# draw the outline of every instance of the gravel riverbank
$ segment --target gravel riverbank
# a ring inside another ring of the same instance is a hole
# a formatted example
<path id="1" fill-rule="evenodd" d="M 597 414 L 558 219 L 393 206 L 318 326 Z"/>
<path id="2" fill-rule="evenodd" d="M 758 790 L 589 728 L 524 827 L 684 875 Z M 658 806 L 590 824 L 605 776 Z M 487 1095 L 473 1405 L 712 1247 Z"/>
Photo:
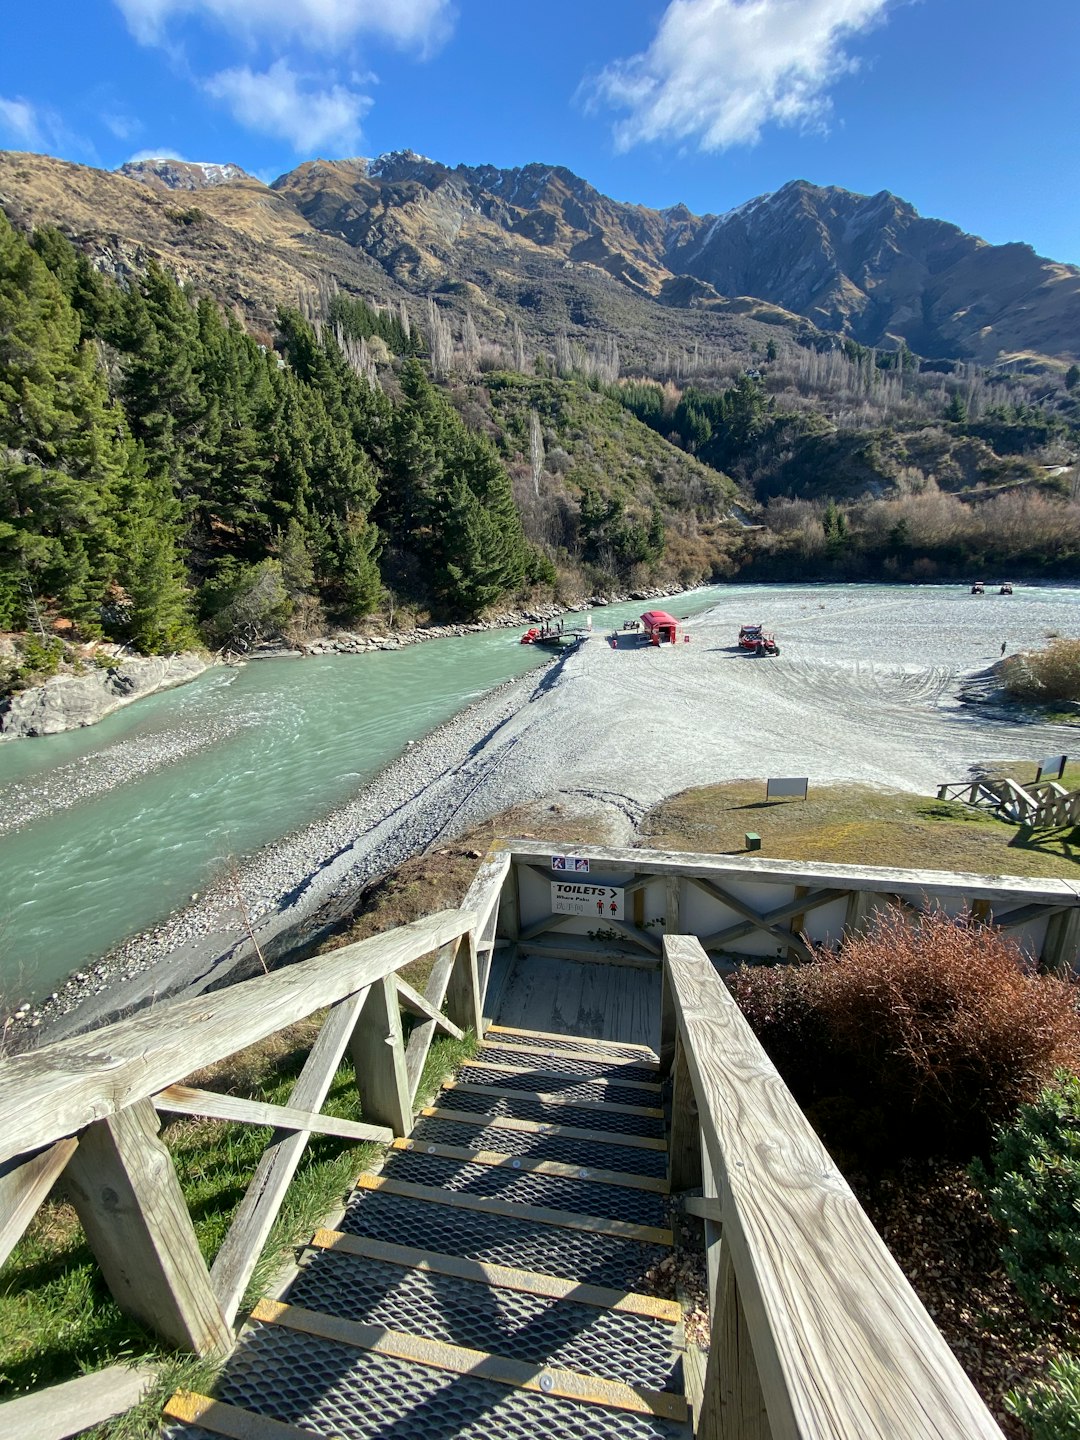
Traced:
<path id="1" fill-rule="evenodd" d="M 251 948 L 248 929 L 271 957 L 304 943 L 320 926 L 346 910 L 359 888 L 423 848 L 449 839 L 501 811 L 529 800 L 560 800 L 565 810 L 602 807 L 612 818 L 613 833 L 629 841 L 642 814 L 662 798 L 689 786 L 771 775 L 809 775 L 811 783 L 847 780 L 930 794 L 941 781 L 963 778 L 974 765 L 1067 751 L 1077 732 L 1072 727 L 1028 723 L 1003 711 L 962 704 L 958 696 L 967 677 L 991 669 L 1001 650 L 1036 646 L 1067 617 L 1080 621 L 1076 596 L 1058 591 L 1017 604 L 949 592 L 807 589 L 770 596 L 768 614 L 748 613 L 751 598 L 741 591 L 687 625 L 690 642 L 656 649 L 622 633 L 615 648 L 601 630 L 567 657 L 498 688 L 414 745 L 344 806 L 242 862 L 223 884 L 70 982 L 41 1013 L 40 1029 L 53 1039 L 156 996 L 213 985 Z M 759 660 L 738 651 L 735 641 L 740 621 L 761 619 L 777 629 L 782 655 Z"/>

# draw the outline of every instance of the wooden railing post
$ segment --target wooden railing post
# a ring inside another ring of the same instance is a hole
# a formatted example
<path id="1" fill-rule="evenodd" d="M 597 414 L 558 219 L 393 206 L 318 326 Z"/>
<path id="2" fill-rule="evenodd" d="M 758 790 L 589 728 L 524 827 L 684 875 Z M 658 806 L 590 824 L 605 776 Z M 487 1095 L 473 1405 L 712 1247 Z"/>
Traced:
<path id="1" fill-rule="evenodd" d="M 1080 909 L 1073 908 L 1051 916 L 1048 922 L 1040 960 L 1041 968 L 1061 975 L 1066 978 L 1075 974 L 1080 946 Z"/>
<path id="2" fill-rule="evenodd" d="M 688 1066 L 681 1034 L 676 1037 L 673 1066 L 672 1115 L 669 1143 L 669 1157 L 670 1189 L 672 1194 L 697 1188 L 702 1184 L 701 1141 L 698 1107 Z"/>
<path id="3" fill-rule="evenodd" d="M 475 932 L 469 932 L 461 937 L 447 987 L 445 1001 L 445 1011 L 448 1018 L 462 1030 L 471 1031 L 479 1039 L 483 1034 L 483 1022 Z"/>
<path id="4" fill-rule="evenodd" d="M 408 1134 L 412 1123 L 411 1101 L 400 1012 L 394 975 L 388 975 L 372 984 L 350 1042 L 350 1051 L 355 1067 L 362 1114 L 365 1120 L 389 1126 L 398 1137 Z"/>
<path id="5" fill-rule="evenodd" d="M 771 1431 L 729 1247 L 722 1239 L 718 1244 L 719 1260 L 717 1279 L 710 1291 L 711 1323 L 710 1348 L 701 1407 L 696 1427 L 697 1440 L 771 1440 Z"/>
<path id="6" fill-rule="evenodd" d="M 160 1139 L 158 1114 L 150 1100 L 141 1100 L 85 1128 L 65 1173 L 71 1198 L 110 1291 L 119 1306 L 179 1349 L 205 1354 L 231 1349 L 233 1335 L 218 1306 L 170 1154 Z"/>

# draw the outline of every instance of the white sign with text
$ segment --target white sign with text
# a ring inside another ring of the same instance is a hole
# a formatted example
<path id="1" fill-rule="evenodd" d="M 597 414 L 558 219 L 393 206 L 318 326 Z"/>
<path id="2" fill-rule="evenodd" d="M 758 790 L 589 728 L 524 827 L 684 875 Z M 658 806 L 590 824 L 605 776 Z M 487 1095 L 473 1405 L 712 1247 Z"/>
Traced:
<path id="1" fill-rule="evenodd" d="M 622 920 L 624 913 L 624 890 L 618 887 L 562 881 L 551 881 L 551 901 L 552 913 Z"/>

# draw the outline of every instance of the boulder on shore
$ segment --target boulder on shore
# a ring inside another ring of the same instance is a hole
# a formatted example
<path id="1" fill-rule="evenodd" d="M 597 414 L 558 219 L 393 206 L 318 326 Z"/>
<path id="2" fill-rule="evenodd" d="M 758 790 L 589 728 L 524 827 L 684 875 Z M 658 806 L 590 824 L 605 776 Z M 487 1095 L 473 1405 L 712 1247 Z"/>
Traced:
<path id="1" fill-rule="evenodd" d="M 45 682 L 0 701 L 0 738 L 9 739 L 49 735 L 93 724 L 113 711 L 142 697 L 195 679 L 214 663 L 208 655 L 187 652 L 170 656 L 134 657 L 118 661 L 106 669 L 91 668 L 82 674 L 53 676 Z"/>

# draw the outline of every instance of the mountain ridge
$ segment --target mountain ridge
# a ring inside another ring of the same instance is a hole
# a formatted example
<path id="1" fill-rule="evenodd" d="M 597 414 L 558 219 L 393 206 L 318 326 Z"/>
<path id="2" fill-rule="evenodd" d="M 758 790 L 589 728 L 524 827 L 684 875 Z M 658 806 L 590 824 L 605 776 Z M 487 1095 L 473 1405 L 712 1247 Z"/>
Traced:
<path id="1" fill-rule="evenodd" d="M 808 343 L 816 332 L 878 348 L 906 347 L 930 359 L 1061 364 L 1080 356 L 1080 268 L 1045 258 L 1021 242 L 995 246 L 949 222 L 927 217 L 886 189 L 869 196 L 797 179 L 719 214 L 696 215 L 681 203 L 658 209 L 610 198 L 564 166 L 535 162 L 516 167 L 443 163 L 404 149 L 373 157 L 305 160 L 267 185 L 233 165 L 150 158 L 107 173 L 44 157 L 0 153 L 0 202 L 23 225 L 57 224 L 107 269 L 138 268 L 148 254 L 167 259 L 184 279 L 201 279 L 262 324 L 277 306 L 325 280 L 380 300 L 437 294 L 452 308 L 472 303 L 500 335 L 516 320 L 548 346 L 560 332 L 582 338 L 607 329 L 635 358 L 670 340 L 685 347 L 733 342 L 745 350 L 772 326 Z M 172 208 L 183 193 L 197 201 L 187 212 Z"/>

